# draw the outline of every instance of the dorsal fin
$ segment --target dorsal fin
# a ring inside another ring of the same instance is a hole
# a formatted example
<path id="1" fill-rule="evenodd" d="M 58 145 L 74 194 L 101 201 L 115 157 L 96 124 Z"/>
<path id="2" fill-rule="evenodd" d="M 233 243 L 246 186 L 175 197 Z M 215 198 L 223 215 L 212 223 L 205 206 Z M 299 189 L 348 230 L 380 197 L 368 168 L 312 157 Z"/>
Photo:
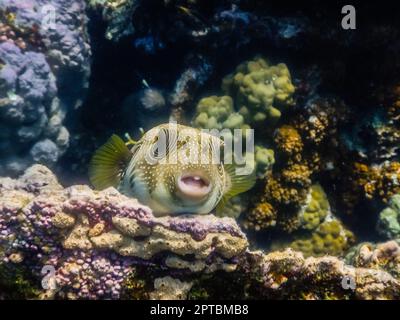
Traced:
<path id="1" fill-rule="evenodd" d="M 120 137 L 114 134 L 110 137 L 108 141 L 96 151 L 91 160 L 89 167 L 89 178 L 91 182 L 96 189 L 101 190 L 111 186 L 117 187 L 132 156 L 131 152 Z"/>
<path id="2" fill-rule="evenodd" d="M 227 182 L 226 190 L 222 198 L 216 207 L 217 215 L 221 215 L 224 207 L 229 200 L 230 199 L 239 194 L 243 193 L 247 191 L 253 187 L 256 181 L 256 176 L 254 168 L 252 173 L 248 175 L 238 175 L 236 172 L 236 166 L 232 164 L 225 164 L 224 167 L 226 173 L 228 177 Z"/>

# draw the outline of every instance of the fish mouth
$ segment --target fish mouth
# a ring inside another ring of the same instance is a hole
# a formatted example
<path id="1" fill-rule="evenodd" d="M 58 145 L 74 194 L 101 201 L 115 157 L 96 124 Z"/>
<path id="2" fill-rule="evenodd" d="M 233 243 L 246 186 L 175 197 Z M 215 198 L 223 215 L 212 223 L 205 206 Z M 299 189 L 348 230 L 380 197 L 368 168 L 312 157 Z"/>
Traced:
<path id="1" fill-rule="evenodd" d="M 177 185 L 178 189 L 183 196 L 195 200 L 201 200 L 209 194 L 211 190 L 211 184 L 210 180 L 201 173 L 196 172 L 194 173 L 187 173 L 182 175 L 178 178 Z"/>

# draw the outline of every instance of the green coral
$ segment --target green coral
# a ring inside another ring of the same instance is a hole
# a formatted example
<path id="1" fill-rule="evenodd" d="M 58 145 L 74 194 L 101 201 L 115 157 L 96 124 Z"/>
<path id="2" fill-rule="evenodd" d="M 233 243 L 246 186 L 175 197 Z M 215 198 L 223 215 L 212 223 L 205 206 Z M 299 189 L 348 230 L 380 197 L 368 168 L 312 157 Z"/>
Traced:
<path id="1" fill-rule="evenodd" d="M 256 145 L 255 148 L 255 159 L 257 166 L 257 174 L 263 176 L 265 175 L 267 171 L 271 169 L 272 166 L 275 162 L 274 151 L 271 149 L 266 148 L 260 145 Z"/>
<path id="2" fill-rule="evenodd" d="M 236 112 L 235 112 L 232 98 L 228 96 L 209 96 L 200 100 L 196 108 L 196 113 L 192 123 L 195 127 L 212 130 L 213 129 L 220 130 L 227 129 L 231 130 L 235 129 L 239 129 L 243 130 L 242 135 L 242 139 L 246 139 L 247 130 L 251 129 L 249 125 L 245 123 L 243 116 Z M 251 153 L 245 155 L 246 160 L 252 167 L 257 166 L 257 174 L 260 176 L 264 176 L 265 172 L 269 170 L 275 161 L 274 156 L 274 151 L 259 144 L 255 146 L 254 159 Z M 232 138 L 232 132 L 229 130 L 230 137 Z"/>
<path id="3" fill-rule="evenodd" d="M 310 195 L 309 196 L 310 198 L 306 206 L 301 210 L 300 217 L 300 222 L 303 229 L 309 230 L 313 230 L 319 226 L 325 219 L 330 212 L 330 208 L 328 200 L 326 195 L 324 191 L 320 185 L 316 184 L 311 187 Z"/>
<path id="4" fill-rule="evenodd" d="M 195 118 L 193 122 L 194 126 L 199 127 L 205 129 L 216 129 L 221 130 L 226 128 L 229 129 L 250 129 L 250 127 L 244 123 L 244 117 L 238 113 L 234 110 L 232 97 L 226 96 L 210 96 L 202 99 L 199 102 L 196 109 L 196 114 Z"/>
<path id="5" fill-rule="evenodd" d="M 377 225 L 377 229 L 378 233 L 388 239 L 400 238 L 400 194 L 396 194 L 390 198 L 389 204 L 387 208 L 386 208 L 380 212 L 378 221 Z"/>
<path id="6" fill-rule="evenodd" d="M 237 67 L 235 72 L 225 77 L 223 80 L 222 88 L 225 93 L 235 98 L 235 102 L 239 113 L 243 116 L 246 122 L 252 124 L 257 124 L 261 122 L 266 122 L 272 124 L 278 121 L 284 108 L 293 104 L 293 100 L 292 96 L 295 90 L 291 80 L 291 75 L 286 65 L 282 63 L 275 65 L 271 65 L 264 59 L 259 56 L 254 59 L 243 63 Z"/>
<path id="7" fill-rule="evenodd" d="M 354 237 L 352 233 L 344 227 L 342 223 L 338 220 L 334 219 L 334 220 L 323 222 L 310 236 L 306 236 L 291 243 L 289 246 L 295 250 L 301 251 L 306 257 L 311 256 L 321 256 L 327 254 L 337 256 L 341 256 L 350 246 L 353 241 Z"/>

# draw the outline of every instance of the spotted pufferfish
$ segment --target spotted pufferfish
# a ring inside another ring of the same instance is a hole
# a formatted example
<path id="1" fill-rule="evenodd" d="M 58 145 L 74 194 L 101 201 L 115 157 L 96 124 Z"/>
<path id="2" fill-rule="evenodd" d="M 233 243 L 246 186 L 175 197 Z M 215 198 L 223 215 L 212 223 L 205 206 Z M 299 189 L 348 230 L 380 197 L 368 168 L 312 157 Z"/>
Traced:
<path id="1" fill-rule="evenodd" d="M 94 187 L 101 190 L 111 186 L 116 188 L 125 195 L 136 198 L 142 203 L 151 208 L 155 216 L 186 214 L 207 214 L 216 209 L 220 213 L 228 200 L 233 197 L 250 189 L 255 184 L 255 175 L 237 175 L 233 164 L 223 164 L 223 161 L 212 161 L 214 152 L 223 147 L 224 142 L 219 138 L 201 130 L 181 125 L 162 124 L 146 132 L 139 141 L 135 142 L 131 148 L 118 136 L 114 135 L 102 146 L 95 153 L 90 163 L 89 170 L 89 178 Z M 166 141 L 164 152 L 160 152 L 160 136 Z"/>

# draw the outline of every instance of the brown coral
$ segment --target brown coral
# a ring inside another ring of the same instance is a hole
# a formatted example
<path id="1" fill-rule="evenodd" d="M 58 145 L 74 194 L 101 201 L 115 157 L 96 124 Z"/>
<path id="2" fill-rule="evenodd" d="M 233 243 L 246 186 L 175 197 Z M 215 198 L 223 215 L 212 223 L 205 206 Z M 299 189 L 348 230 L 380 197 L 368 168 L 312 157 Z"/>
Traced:
<path id="1" fill-rule="evenodd" d="M 276 130 L 274 140 L 278 151 L 288 156 L 294 156 L 300 154 L 303 148 L 303 143 L 301 137 L 296 129 L 291 126 L 285 125 Z"/>
<path id="2" fill-rule="evenodd" d="M 245 220 L 243 224 L 246 229 L 251 229 L 257 231 L 263 230 L 275 225 L 276 223 L 276 212 L 272 205 L 265 201 L 260 203 L 253 209 L 247 214 Z"/>

